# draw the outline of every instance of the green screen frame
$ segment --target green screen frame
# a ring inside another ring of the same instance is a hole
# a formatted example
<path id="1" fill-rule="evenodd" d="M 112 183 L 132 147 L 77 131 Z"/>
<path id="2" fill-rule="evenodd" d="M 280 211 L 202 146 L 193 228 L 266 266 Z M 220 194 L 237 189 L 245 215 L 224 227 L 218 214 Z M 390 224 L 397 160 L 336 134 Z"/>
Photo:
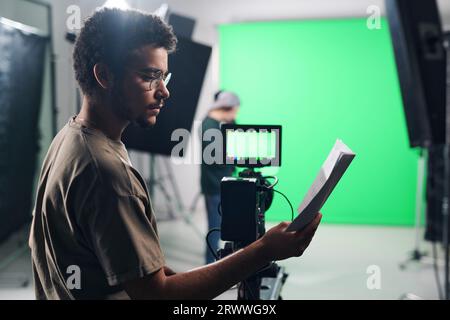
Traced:
<path id="1" fill-rule="evenodd" d="M 238 124 L 255 123 L 283 125 L 282 167 L 262 169 L 263 173 L 270 175 L 276 174 L 280 180 L 277 189 L 285 193 L 296 209 L 338 137 L 342 140 L 358 155 L 323 208 L 323 221 L 333 223 L 412 226 L 414 222 L 418 151 L 410 149 L 399 84 L 387 21 L 383 17 L 380 29 L 369 29 L 364 18 L 265 22 L 224 25 L 219 26 L 220 46 L 220 88 L 237 92 L 241 99 L 241 106 L 238 116 Z M 277 196 L 265 217 L 270 221 L 290 220 L 289 207 L 283 198 Z"/>

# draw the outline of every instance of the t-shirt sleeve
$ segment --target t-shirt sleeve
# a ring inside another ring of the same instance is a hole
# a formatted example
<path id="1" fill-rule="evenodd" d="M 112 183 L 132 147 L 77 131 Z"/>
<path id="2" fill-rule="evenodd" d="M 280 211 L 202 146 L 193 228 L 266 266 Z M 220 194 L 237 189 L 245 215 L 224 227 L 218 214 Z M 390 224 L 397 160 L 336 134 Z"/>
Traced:
<path id="1" fill-rule="evenodd" d="M 91 194 L 84 211 L 81 225 L 88 241 L 94 252 L 106 276 L 108 284 L 112 286 L 153 273 L 164 266 L 164 257 L 159 242 L 154 216 L 148 199 L 135 195 L 124 195 L 116 194 L 111 190 L 98 189 L 102 190 L 92 190 Z"/>

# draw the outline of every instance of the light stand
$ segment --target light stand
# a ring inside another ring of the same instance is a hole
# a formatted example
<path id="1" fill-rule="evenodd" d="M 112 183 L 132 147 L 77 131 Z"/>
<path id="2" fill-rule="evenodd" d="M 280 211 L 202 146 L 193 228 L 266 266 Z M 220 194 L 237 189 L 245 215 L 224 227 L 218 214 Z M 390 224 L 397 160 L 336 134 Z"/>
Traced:
<path id="1" fill-rule="evenodd" d="M 450 115 L 450 68 L 449 64 L 450 56 L 450 50 L 449 41 L 444 38 L 442 41 L 446 50 L 447 58 L 447 85 L 445 131 L 445 141 L 443 151 L 442 153 L 444 166 L 444 182 L 442 202 L 442 218 L 443 236 L 442 238 L 444 250 L 444 299 L 449 300 L 450 289 L 449 274 L 449 255 L 450 251 L 449 246 L 449 231 L 450 227 L 449 210 L 450 188 L 449 184 L 450 180 L 450 123 L 449 119 Z M 409 261 L 419 261 L 423 259 L 424 254 L 419 251 L 419 240 L 418 227 L 420 224 L 420 216 L 421 206 L 419 206 L 418 196 L 422 197 L 422 187 L 419 185 L 420 181 L 419 179 L 423 180 L 424 164 L 422 151 L 421 150 L 418 166 L 418 184 L 416 194 L 416 247 Z M 407 262 L 400 264 L 400 268 L 404 269 Z"/>
<path id="2" fill-rule="evenodd" d="M 405 269 L 408 263 L 411 262 L 421 261 L 427 254 L 420 251 L 420 240 L 421 236 L 420 232 L 421 218 L 423 210 L 424 181 L 425 172 L 426 166 L 426 158 L 424 149 L 421 148 L 419 151 L 419 155 L 417 171 L 417 180 L 416 195 L 415 218 L 415 247 L 411 254 L 410 258 L 404 262 L 400 263 L 400 269 Z"/>
<path id="3" fill-rule="evenodd" d="M 449 223 L 449 207 L 448 209 L 449 201 L 449 189 L 448 185 L 449 181 L 450 166 L 449 159 L 450 154 L 449 153 L 450 148 L 449 145 L 448 137 L 446 137 L 446 143 L 444 149 L 444 194 L 442 207 L 443 217 L 443 235 L 444 255 L 445 259 L 444 276 L 444 299 L 449 301 L 449 237 L 448 233 Z"/>
<path id="4" fill-rule="evenodd" d="M 445 122 L 446 129 L 444 155 L 444 194 L 442 207 L 443 219 L 443 240 L 445 260 L 444 279 L 444 296 L 445 300 L 449 300 L 449 292 L 450 288 L 449 279 L 449 230 L 450 226 L 449 211 L 449 201 L 450 165 L 449 159 L 450 153 L 450 139 L 449 134 L 450 130 L 447 118 Z M 447 70 L 449 70 L 449 63 L 450 49 L 448 41 L 444 41 L 444 47 L 446 48 L 447 58 Z M 447 90 L 446 105 L 446 114 L 448 119 L 450 99 L 448 92 L 450 90 Z M 449 74 L 447 71 L 447 88 L 449 85 Z"/>

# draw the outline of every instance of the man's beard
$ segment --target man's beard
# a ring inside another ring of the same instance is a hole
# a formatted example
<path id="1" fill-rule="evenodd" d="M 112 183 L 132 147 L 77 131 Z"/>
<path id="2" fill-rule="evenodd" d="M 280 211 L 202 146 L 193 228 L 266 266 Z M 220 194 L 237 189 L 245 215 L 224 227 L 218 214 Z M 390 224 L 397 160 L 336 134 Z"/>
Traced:
<path id="1" fill-rule="evenodd" d="M 141 116 L 134 120 L 132 120 L 132 123 L 138 125 L 139 127 L 144 129 L 149 128 L 154 126 L 154 123 L 150 123 L 146 117 L 145 116 Z"/>
<path id="2" fill-rule="evenodd" d="M 140 115 L 137 117 L 133 117 L 132 109 L 123 99 L 124 95 L 120 92 L 113 90 L 111 97 L 111 102 L 112 108 L 115 114 L 119 117 L 130 122 L 133 126 L 138 126 L 145 129 L 154 126 L 154 123 L 149 122 L 149 121 L 145 114 Z"/>

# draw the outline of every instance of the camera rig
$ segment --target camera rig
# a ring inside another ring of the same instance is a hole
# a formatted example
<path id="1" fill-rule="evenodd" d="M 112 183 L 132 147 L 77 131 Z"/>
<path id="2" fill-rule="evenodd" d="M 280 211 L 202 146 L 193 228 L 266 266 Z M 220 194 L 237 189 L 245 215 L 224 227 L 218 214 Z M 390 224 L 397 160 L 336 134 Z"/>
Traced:
<path id="1" fill-rule="evenodd" d="M 224 124 L 221 129 L 224 138 L 223 145 L 223 156 L 225 163 L 246 168 L 236 177 L 224 177 L 221 182 L 221 239 L 226 242 L 224 248 L 217 251 L 219 259 L 245 247 L 263 236 L 265 232 L 265 213 L 271 206 L 274 195 L 274 187 L 279 180 L 273 176 L 264 176 L 254 169 L 269 166 L 281 166 L 281 126 L 267 125 L 244 125 Z M 238 286 L 238 300 L 274 300 L 281 299 L 281 289 L 288 275 L 283 268 L 272 262 L 242 282 Z M 276 180 L 271 183 L 272 179 Z"/>

